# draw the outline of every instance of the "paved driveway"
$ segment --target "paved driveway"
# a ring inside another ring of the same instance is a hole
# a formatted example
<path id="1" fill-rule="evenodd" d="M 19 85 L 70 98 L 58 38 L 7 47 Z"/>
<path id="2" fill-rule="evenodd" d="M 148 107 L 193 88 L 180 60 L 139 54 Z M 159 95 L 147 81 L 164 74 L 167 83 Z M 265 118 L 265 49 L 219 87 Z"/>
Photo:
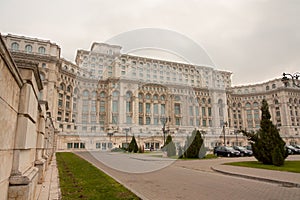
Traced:
<path id="1" fill-rule="evenodd" d="M 145 155 L 119 154 L 88 152 L 80 152 L 79 155 L 110 175 L 118 181 L 137 194 L 143 199 L 151 199 L 155 200 L 160 199 L 223 199 L 237 200 L 248 199 L 271 199 L 273 200 L 278 199 L 300 200 L 300 188 L 295 188 L 283 187 L 279 185 L 264 182 L 223 175 L 212 171 L 210 167 L 216 164 L 226 161 L 230 161 L 250 159 L 250 160 L 255 158 L 226 158 L 207 160 L 174 161 L 169 159 L 162 159 Z"/>

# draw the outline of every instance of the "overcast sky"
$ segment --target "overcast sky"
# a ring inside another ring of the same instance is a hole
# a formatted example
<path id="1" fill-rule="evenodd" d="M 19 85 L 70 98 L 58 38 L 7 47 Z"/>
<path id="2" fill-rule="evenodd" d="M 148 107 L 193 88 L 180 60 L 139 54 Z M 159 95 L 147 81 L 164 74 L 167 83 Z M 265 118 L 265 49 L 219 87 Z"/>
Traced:
<path id="1" fill-rule="evenodd" d="M 52 0 L 0 0 L 0 33 L 5 34 L 9 33 L 49 40 L 58 44 L 61 48 L 63 57 L 73 62 L 77 49 L 90 49 L 92 42 L 105 42 L 114 36 L 124 32 L 142 28 L 156 28 L 172 30 L 186 36 L 201 45 L 207 52 L 219 69 L 233 72 L 233 85 L 237 85 L 262 82 L 272 79 L 282 77 L 283 72 L 300 72 L 300 1 L 296 0 L 163 0 Z"/>

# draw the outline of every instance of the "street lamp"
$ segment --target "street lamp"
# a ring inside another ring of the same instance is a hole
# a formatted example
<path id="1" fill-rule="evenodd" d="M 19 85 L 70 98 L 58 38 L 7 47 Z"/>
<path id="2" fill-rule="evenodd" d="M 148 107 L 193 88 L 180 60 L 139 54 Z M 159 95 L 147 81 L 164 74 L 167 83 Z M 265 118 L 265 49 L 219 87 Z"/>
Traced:
<path id="1" fill-rule="evenodd" d="M 126 127 L 128 128 L 123 128 L 124 132 L 125 130 L 126 136 L 126 148 L 128 148 L 128 142 L 127 137 L 128 139 L 128 133 L 130 129 L 131 128 Z"/>
<path id="2" fill-rule="evenodd" d="M 170 131 L 169 130 L 168 128 L 167 130 L 165 126 L 168 121 L 170 122 L 171 121 L 171 117 L 166 117 L 162 116 L 161 118 L 160 116 L 160 119 L 163 124 L 163 128 L 162 128 L 164 139 L 163 138 L 164 142 L 164 145 L 162 146 L 165 146 L 165 134 Z"/>
<path id="3" fill-rule="evenodd" d="M 300 82 L 298 81 L 300 77 L 300 73 L 298 72 L 297 72 L 293 74 L 285 73 L 283 73 L 283 76 L 281 80 L 286 86 L 290 79 L 291 79 L 293 83 L 293 85 L 300 88 Z"/>
<path id="4" fill-rule="evenodd" d="M 237 134 L 240 132 L 236 130 L 234 130 L 234 132 L 236 136 L 236 146 L 238 146 L 238 139 Z"/>
<path id="5" fill-rule="evenodd" d="M 226 146 L 225 132 L 225 125 L 227 127 L 228 124 L 227 121 L 225 122 L 223 122 L 223 130 L 224 142 L 224 146 Z"/>

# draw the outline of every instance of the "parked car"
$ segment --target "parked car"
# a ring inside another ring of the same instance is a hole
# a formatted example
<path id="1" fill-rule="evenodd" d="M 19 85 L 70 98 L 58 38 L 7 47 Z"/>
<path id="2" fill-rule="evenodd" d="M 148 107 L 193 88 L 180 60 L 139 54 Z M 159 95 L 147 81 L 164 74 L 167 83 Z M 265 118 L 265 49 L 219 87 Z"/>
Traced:
<path id="1" fill-rule="evenodd" d="M 298 149 L 300 149 L 300 145 L 296 144 L 295 145 L 291 145 L 294 147 Z"/>
<path id="2" fill-rule="evenodd" d="M 240 152 L 236 150 L 231 147 L 227 146 L 217 146 L 219 147 L 215 147 L 214 150 L 214 154 L 217 156 L 222 156 L 231 157 L 240 156 Z"/>
<path id="3" fill-rule="evenodd" d="M 253 151 L 251 150 L 249 150 L 244 147 L 239 146 L 235 146 L 233 147 L 236 151 L 237 149 L 240 153 L 240 156 L 252 156 L 253 155 Z"/>
<path id="4" fill-rule="evenodd" d="M 300 154 L 300 149 L 296 148 L 291 145 L 286 145 L 286 147 L 288 151 L 288 153 L 292 155 L 293 154 Z"/>

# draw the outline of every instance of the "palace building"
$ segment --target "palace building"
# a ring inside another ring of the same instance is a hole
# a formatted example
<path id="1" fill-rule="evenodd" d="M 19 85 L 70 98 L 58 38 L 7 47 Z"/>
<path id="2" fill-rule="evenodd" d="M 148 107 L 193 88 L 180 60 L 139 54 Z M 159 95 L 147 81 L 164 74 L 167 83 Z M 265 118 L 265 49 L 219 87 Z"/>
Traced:
<path id="1" fill-rule="evenodd" d="M 195 129 L 204 131 L 205 145 L 210 149 L 225 142 L 228 145 L 248 145 L 247 140 L 238 130 L 257 131 L 260 126 L 260 108 L 262 99 L 266 99 L 269 105 L 273 123 L 277 126 L 283 139 L 288 143 L 300 143 L 299 129 L 300 111 L 300 89 L 292 84 L 285 84 L 279 79 L 270 80 L 263 83 L 240 86 L 231 86 L 231 72 L 216 69 L 211 66 L 191 64 L 122 53 L 122 46 L 94 42 L 89 50 L 77 50 L 75 62 L 62 58 L 60 54 L 60 47 L 50 41 L 7 34 L 3 39 L 13 59 L 33 62 L 37 64 L 43 88 L 38 95 L 39 100 L 48 102 L 48 106 L 51 113 L 51 119 L 57 132 L 57 150 L 108 150 L 115 147 L 126 146 L 135 135 L 138 145 L 148 149 L 159 149 L 163 146 L 165 137 L 170 134 L 177 146 L 183 146 L 187 137 Z"/>

